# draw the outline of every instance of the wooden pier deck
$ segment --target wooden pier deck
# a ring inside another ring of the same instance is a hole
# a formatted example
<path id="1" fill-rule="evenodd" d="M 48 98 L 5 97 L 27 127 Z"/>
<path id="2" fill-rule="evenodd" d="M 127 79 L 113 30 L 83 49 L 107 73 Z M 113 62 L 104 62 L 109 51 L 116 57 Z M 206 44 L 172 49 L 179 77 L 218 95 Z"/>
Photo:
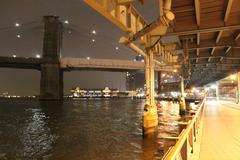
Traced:
<path id="1" fill-rule="evenodd" d="M 200 159 L 201 160 L 240 160 L 240 105 L 233 102 L 228 101 L 224 101 L 208 100 L 206 103 L 205 113 L 203 125 L 203 131 L 201 140 Z"/>

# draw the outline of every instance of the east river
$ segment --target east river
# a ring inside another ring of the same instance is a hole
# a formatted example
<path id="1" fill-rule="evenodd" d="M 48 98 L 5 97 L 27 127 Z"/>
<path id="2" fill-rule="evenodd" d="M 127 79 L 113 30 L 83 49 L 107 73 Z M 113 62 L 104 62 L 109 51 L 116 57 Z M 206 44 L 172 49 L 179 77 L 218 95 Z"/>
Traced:
<path id="1" fill-rule="evenodd" d="M 153 140 L 147 140 L 142 138 L 142 116 L 144 100 L 138 99 L 84 99 L 66 100 L 62 102 L 43 102 L 33 99 L 0 99 L 0 160 L 38 160 L 36 159 L 55 160 L 142 160 L 161 159 L 163 152 L 168 150 L 169 147 L 175 143 L 167 140 L 163 137 L 177 136 L 183 127 L 176 123 L 182 119 L 178 114 L 178 104 L 170 102 L 160 102 L 162 107 L 159 107 L 159 124 L 157 137 Z"/>

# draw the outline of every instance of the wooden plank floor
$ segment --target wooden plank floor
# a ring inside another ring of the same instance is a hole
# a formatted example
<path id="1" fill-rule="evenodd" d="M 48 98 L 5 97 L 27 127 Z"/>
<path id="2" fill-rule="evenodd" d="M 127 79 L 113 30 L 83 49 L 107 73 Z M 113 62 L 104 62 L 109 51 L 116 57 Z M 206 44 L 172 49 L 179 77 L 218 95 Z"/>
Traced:
<path id="1" fill-rule="evenodd" d="M 224 101 L 208 100 L 206 103 L 205 114 L 203 126 L 203 132 L 201 142 L 200 156 L 200 160 L 240 160 L 240 105 L 228 101 Z"/>

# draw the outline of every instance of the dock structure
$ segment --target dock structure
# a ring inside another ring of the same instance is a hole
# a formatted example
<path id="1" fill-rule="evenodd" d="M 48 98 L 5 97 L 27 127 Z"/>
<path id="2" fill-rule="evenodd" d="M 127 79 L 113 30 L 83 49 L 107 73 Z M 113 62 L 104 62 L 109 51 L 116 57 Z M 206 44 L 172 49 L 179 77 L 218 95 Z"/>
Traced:
<path id="1" fill-rule="evenodd" d="M 44 16 L 44 34 L 42 58 L 32 58 L 26 59 L 19 57 L 5 58 L 7 57 L 0 57 L 0 67 L 36 69 L 41 71 L 40 92 L 40 98 L 44 100 L 61 100 L 63 96 L 63 71 L 87 69 L 115 71 L 140 70 L 145 70 L 146 99 L 143 116 L 143 132 L 146 137 L 151 137 L 156 132 L 158 125 L 158 119 L 157 106 L 155 100 L 155 71 L 161 71 L 165 70 L 172 72 L 178 70 L 179 84 L 181 92 L 180 101 L 180 110 L 183 115 L 186 111 L 185 100 L 185 89 L 195 86 L 202 86 L 222 79 L 233 73 L 238 73 L 237 100 L 239 104 L 240 94 L 240 31 L 240 0 L 220 0 L 216 1 L 208 0 L 160 0 L 155 2 L 159 7 L 158 18 L 149 23 L 134 6 L 139 2 L 144 5 L 147 2 L 143 0 L 82 0 L 88 5 L 123 31 L 126 33 L 118 39 L 120 43 L 144 58 L 144 62 L 132 62 L 125 60 L 109 60 L 61 58 L 63 24 L 57 16 Z M 193 148 L 193 137 L 192 132 L 197 130 L 195 124 L 199 124 L 200 119 L 203 115 L 203 107 L 200 107 L 198 113 L 191 122 L 189 127 L 179 139 L 174 151 L 170 151 L 170 157 L 178 155 L 180 151 L 184 152 L 183 157 L 188 158 L 188 150 L 186 150 L 189 143 Z M 206 115 L 209 115 L 211 106 L 207 104 Z M 216 91 L 216 98 L 219 99 L 219 88 L 217 84 Z M 225 111 L 223 105 L 216 109 L 219 112 Z M 221 115 L 216 114 L 216 119 L 222 122 Z M 206 117 L 206 124 L 212 125 L 210 121 L 207 121 L 208 117 Z M 199 104 L 204 107 L 205 100 Z M 209 130 L 205 134 L 211 134 Z M 159 89 L 159 94 L 161 93 L 161 89 Z M 150 10 L 150 7 L 145 10 Z"/>
<path id="2" fill-rule="evenodd" d="M 181 93 L 180 104 L 180 109 L 183 114 L 187 111 L 184 97 L 185 93 L 184 89 L 194 86 L 203 86 L 209 83 L 222 79 L 232 72 L 236 72 L 239 68 L 240 57 L 238 55 L 240 46 L 239 42 L 240 36 L 239 37 L 240 22 L 237 18 L 240 12 L 235 6 L 239 5 L 239 1 L 230 0 L 226 1 L 222 0 L 214 2 L 208 0 L 204 1 L 197 0 L 191 1 L 183 1 L 159 0 L 159 18 L 150 23 L 145 20 L 133 6 L 141 1 L 136 0 L 116 1 L 100 0 L 84 0 L 84 2 L 94 9 L 100 14 L 129 35 L 120 37 L 119 42 L 132 50 L 138 54 L 143 56 L 145 60 L 146 90 L 146 103 L 143 118 L 143 124 L 144 134 L 152 133 L 158 124 L 157 108 L 154 98 L 155 83 L 154 72 L 154 68 L 155 64 L 164 66 L 170 63 L 174 63 L 178 65 L 180 80 Z M 140 2 L 144 5 L 144 1 Z"/>

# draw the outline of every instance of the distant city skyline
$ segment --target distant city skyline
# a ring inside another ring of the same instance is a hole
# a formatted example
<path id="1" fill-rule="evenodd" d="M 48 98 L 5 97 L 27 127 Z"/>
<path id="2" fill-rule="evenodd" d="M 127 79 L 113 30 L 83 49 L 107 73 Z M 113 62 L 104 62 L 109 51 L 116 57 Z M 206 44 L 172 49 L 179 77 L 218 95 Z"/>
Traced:
<path id="1" fill-rule="evenodd" d="M 70 90 L 74 87 L 78 86 L 82 88 L 102 88 L 106 87 L 115 88 L 122 90 L 126 89 L 125 85 L 126 79 L 126 73 L 120 72 L 111 72 L 89 71 L 75 71 L 73 72 L 65 72 L 64 75 L 64 92 L 65 94 L 70 93 Z M 20 71 L 18 68 L 17 71 L 21 72 L 21 76 L 19 76 L 16 80 L 16 75 L 12 74 L 6 77 L 5 76 L 1 76 L 0 83 L 1 83 L 0 88 L 0 93 L 7 92 L 11 94 L 23 95 L 38 95 L 40 92 L 40 73 L 39 71 L 35 71 L 20 69 Z M 0 73 L 4 75 L 5 74 L 13 72 L 17 69 L 11 69 L 0 68 Z M 28 78 L 31 78 L 32 82 L 28 86 L 27 84 L 26 86 L 24 81 Z M 92 75 L 96 76 L 94 81 L 90 81 L 89 79 Z M 121 78 L 116 79 L 111 78 L 113 77 L 117 77 L 116 76 Z M 100 76 L 104 77 L 102 78 L 96 78 Z M 23 84 L 25 85 L 21 85 L 21 83 Z"/>

